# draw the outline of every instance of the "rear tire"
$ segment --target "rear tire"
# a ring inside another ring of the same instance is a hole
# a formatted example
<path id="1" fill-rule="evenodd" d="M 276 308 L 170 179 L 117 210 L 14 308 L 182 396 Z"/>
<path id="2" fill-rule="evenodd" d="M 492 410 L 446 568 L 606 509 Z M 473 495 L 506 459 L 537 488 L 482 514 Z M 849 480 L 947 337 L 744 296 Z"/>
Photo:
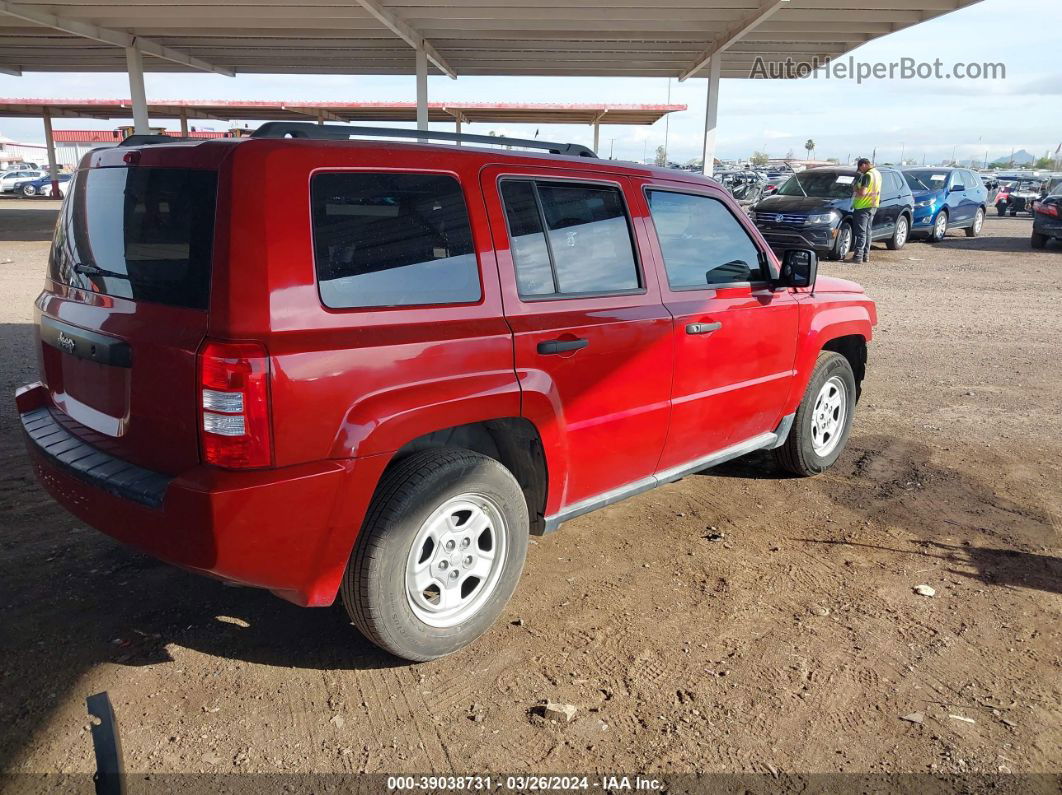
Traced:
<path id="1" fill-rule="evenodd" d="M 793 425 L 784 444 L 775 450 L 775 458 L 780 468 L 800 476 L 810 476 L 820 474 L 831 466 L 843 450 L 850 432 L 857 394 L 856 382 L 851 366 L 845 357 L 835 352 L 823 351 L 819 355 L 805 394 L 797 411 Z"/>
<path id="2" fill-rule="evenodd" d="M 1031 236 L 1031 247 L 1034 249 L 1044 249 L 1049 239 L 1049 236 L 1041 234 L 1034 231 Z"/>
<path id="3" fill-rule="evenodd" d="M 518 583 L 526 553 L 529 529 L 528 510 L 521 488 L 511 472 L 494 459 L 467 450 L 450 448 L 419 451 L 398 462 L 382 478 L 342 580 L 341 597 L 354 624 L 369 640 L 394 655 L 412 661 L 426 661 L 447 655 L 471 643 L 490 627 L 503 610 Z"/>
<path id="4" fill-rule="evenodd" d="M 996 204 L 996 207 L 998 216 L 1002 217 L 1006 215 L 1006 203 Z"/>
<path id="5" fill-rule="evenodd" d="M 897 250 L 902 249 L 908 239 L 910 226 L 906 215 L 901 215 L 897 220 L 893 235 L 886 243 L 888 250 Z"/>
<path id="6" fill-rule="evenodd" d="M 972 225 L 964 230 L 967 237 L 977 237 L 981 231 L 985 217 L 984 210 L 979 208 L 976 213 Z"/>

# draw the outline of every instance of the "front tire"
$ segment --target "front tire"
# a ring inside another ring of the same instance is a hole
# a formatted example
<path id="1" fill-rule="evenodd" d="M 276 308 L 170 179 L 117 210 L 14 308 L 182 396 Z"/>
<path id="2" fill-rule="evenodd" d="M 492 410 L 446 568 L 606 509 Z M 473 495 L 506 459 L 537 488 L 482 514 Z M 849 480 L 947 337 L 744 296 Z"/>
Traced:
<path id="1" fill-rule="evenodd" d="M 997 212 L 998 216 L 1002 217 L 1006 215 L 1006 203 L 1001 203 L 996 205 Z"/>
<path id="2" fill-rule="evenodd" d="M 897 220 L 893 235 L 886 243 L 888 250 L 901 250 L 907 241 L 909 234 L 909 222 L 906 215 L 901 215 Z"/>
<path id="3" fill-rule="evenodd" d="M 838 230 L 838 234 L 833 247 L 830 253 L 830 258 L 842 262 L 851 250 L 853 239 L 853 231 L 850 223 L 844 222 Z"/>
<path id="4" fill-rule="evenodd" d="M 468 450 L 449 448 L 416 452 L 394 465 L 382 478 L 340 586 L 343 602 L 354 624 L 369 640 L 398 657 L 413 661 L 426 661 L 447 655 L 473 642 L 494 623 L 514 591 L 522 570 L 528 542 L 529 522 L 526 502 L 516 478 L 498 461 Z"/>
<path id="5" fill-rule="evenodd" d="M 930 242 L 940 242 L 947 234 L 949 218 L 946 210 L 941 210 L 934 220 L 933 228 L 930 237 Z"/>
<path id="6" fill-rule="evenodd" d="M 784 444 L 775 450 L 776 461 L 784 470 L 800 476 L 818 475 L 832 466 L 843 450 L 850 431 L 857 395 L 857 389 L 854 374 L 848 360 L 837 352 L 823 351 L 819 355 L 805 394 L 797 411 L 792 428 Z"/>
<path id="7" fill-rule="evenodd" d="M 967 237 L 977 237 L 980 233 L 982 229 L 985 217 L 984 210 L 979 208 L 976 213 L 972 225 L 964 230 Z"/>

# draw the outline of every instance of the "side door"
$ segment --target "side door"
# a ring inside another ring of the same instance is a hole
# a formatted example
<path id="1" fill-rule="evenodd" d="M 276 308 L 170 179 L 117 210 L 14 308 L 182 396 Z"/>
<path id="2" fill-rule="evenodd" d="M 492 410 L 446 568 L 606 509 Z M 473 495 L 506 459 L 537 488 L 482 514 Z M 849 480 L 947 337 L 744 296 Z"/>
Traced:
<path id="1" fill-rule="evenodd" d="M 971 171 L 963 171 L 962 174 L 965 181 L 966 189 L 963 193 L 967 207 L 967 218 L 973 223 L 974 218 L 982 204 L 986 204 L 988 200 L 988 192 L 981 183 L 981 178 Z"/>
<path id="2" fill-rule="evenodd" d="M 955 226 L 963 226 L 972 219 L 971 207 L 973 203 L 967 198 L 965 181 L 962 170 L 953 170 L 949 176 L 947 187 L 946 202 L 950 215 L 950 225 Z"/>
<path id="3" fill-rule="evenodd" d="M 484 169 L 481 180 L 499 267 L 505 315 L 514 335 L 515 366 L 522 393 L 522 414 L 535 423 L 544 440 L 550 481 L 547 514 L 575 511 L 609 493 L 647 487 L 659 459 L 667 428 L 673 357 L 671 316 L 663 306 L 655 274 L 641 262 L 637 230 L 625 194 L 626 179 L 612 174 L 543 168 L 495 166 Z"/>
<path id="4" fill-rule="evenodd" d="M 899 212 L 899 196 L 901 189 L 898 176 L 894 172 L 888 171 L 881 171 L 882 182 L 880 204 L 873 221 L 872 234 L 873 239 L 887 238 L 892 235 Z"/>
<path id="5" fill-rule="evenodd" d="M 769 281 L 773 264 L 767 248 L 761 245 L 752 225 L 720 190 L 706 186 L 646 181 L 640 197 L 647 203 L 655 257 L 663 265 L 661 287 L 664 303 L 675 319 L 674 340 L 675 356 L 671 421 L 658 472 L 665 474 L 689 468 L 714 453 L 744 443 L 777 427 L 794 382 L 799 305 L 789 290 L 772 290 Z"/>

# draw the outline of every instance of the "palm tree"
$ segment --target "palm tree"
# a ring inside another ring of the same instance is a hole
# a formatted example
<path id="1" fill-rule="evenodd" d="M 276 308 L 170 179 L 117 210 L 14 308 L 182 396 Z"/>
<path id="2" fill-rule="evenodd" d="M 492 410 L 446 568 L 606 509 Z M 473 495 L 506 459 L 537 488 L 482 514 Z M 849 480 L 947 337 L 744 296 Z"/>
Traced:
<path id="1" fill-rule="evenodd" d="M 811 159 L 812 153 L 816 147 L 814 140 L 809 138 L 805 143 L 804 147 L 808 152 L 808 159 Z"/>

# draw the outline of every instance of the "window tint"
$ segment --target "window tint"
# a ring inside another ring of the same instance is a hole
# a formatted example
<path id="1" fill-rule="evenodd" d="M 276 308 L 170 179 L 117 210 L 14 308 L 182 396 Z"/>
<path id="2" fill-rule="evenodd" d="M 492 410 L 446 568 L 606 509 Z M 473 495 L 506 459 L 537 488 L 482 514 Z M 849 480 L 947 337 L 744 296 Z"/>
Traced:
<path id="1" fill-rule="evenodd" d="M 528 296 L 549 295 L 557 292 L 548 248 L 542 228 L 541 218 L 533 184 L 528 181 L 506 181 L 500 186 L 507 217 L 513 258 L 516 265 L 516 272 L 519 294 Z"/>
<path id="2" fill-rule="evenodd" d="M 651 214 L 660 244 L 669 283 L 672 289 L 702 288 L 717 284 L 763 280 L 759 250 L 747 232 L 722 202 L 708 197 L 655 190 L 648 192 Z"/>
<path id="3" fill-rule="evenodd" d="M 327 307 L 338 308 L 439 304 L 473 302 L 481 297 L 478 269 L 465 202 L 460 186 L 454 178 L 440 175 L 375 173 L 327 173 L 315 175 L 310 183 L 316 267 L 322 301 Z"/>
<path id="4" fill-rule="evenodd" d="M 640 286 L 629 225 L 620 190 L 613 187 L 513 180 L 502 183 L 502 196 L 511 235 L 513 256 L 520 294 L 526 296 L 561 294 L 612 293 L 637 290 Z"/>
<path id="5" fill-rule="evenodd" d="M 80 171 L 73 185 L 74 195 L 62 207 L 49 259 L 49 277 L 58 282 L 112 296 L 203 309 L 208 304 L 217 184 L 216 171 L 138 167 L 134 168 L 99 168 Z"/>

